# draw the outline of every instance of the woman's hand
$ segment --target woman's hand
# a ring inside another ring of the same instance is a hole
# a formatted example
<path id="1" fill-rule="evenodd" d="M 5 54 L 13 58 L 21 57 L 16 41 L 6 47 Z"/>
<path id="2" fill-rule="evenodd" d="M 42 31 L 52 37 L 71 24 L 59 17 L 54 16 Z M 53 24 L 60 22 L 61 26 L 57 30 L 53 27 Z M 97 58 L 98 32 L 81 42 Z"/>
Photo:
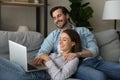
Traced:
<path id="1" fill-rule="evenodd" d="M 48 54 L 43 54 L 40 56 L 43 61 L 48 62 L 50 59 L 51 61 L 51 59 Z"/>
<path id="2" fill-rule="evenodd" d="M 44 62 L 46 62 L 52 59 L 47 55 L 49 54 L 45 54 L 45 53 L 41 55 L 33 60 L 33 63 L 37 65 L 44 65 Z"/>
<path id="3" fill-rule="evenodd" d="M 64 56 L 64 60 L 67 62 L 75 58 L 76 56 L 77 58 L 77 54 L 75 53 L 69 53 Z"/>
<path id="4" fill-rule="evenodd" d="M 36 58 L 32 61 L 34 64 L 39 66 L 40 65 L 44 65 L 43 60 L 42 61 L 41 56 L 40 56 Z"/>

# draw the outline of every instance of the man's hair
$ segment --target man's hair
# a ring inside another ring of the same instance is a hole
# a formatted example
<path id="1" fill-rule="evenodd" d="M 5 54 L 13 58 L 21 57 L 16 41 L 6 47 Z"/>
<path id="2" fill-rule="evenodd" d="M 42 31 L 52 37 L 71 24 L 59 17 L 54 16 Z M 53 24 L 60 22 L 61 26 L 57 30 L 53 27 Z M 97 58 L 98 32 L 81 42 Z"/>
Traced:
<path id="1" fill-rule="evenodd" d="M 69 11 L 63 6 L 55 6 L 57 7 L 53 7 L 50 11 L 51 18 L 52 17 L 54 16 L 52 14 L 55 10 L 60 9 L 61 9 L 64 15 L 68 14 L 69 16 Z"/>
<path id="2" fill-rule="evenodd" d="M 71 29 L 67 29 L 62 32 L 68 34 L 69 38 L 70 36 L 71 41 L 75 42 L 75 46 L 72 47 L 71 52 L 81 52 L 82 51 L 82 47 L 81 40 L 79 35 L 75 30 Z"/>

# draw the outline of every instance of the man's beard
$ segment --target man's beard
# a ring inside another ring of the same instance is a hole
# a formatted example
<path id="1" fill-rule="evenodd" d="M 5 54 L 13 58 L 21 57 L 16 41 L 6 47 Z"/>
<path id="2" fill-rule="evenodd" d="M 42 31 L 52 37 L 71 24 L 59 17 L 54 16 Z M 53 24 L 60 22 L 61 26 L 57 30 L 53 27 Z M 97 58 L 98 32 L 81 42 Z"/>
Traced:
<path id="1" fill-rule="evenodd" d="M 63 27 L 56 26 L 61 29 L 65 28 L 65 27 L 68 22 L 67 19 L 62 26 Z"/>

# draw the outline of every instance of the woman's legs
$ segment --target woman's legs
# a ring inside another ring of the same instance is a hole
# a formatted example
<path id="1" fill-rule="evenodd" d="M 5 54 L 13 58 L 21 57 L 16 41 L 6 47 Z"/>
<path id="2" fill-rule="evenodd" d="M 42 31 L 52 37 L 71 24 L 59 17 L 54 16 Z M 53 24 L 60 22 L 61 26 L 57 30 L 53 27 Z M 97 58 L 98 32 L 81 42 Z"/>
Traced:
<path id="1" fill-rule="evenodd" d="M 44 70 L 39 70 L 41 71 L 33 72 L 32 73 L 34 80 L 51 80 L 50 75 Z"/>
<path id="2" fill-rule="evenodd" d="M 41 71 L 43 70 L 34 72 L 29 72 L 29 73 L 24 71 L 24 69 L 20 66 L 14 63 L 13 63 L 6 59 L 0 56 L 0 80 L 48 80 L 45 78 L 49 77 L 49 76 L 46 71 Z M 44 78 L 46 79 L 43 79 Z"/>
<path id="3" fill-rule="evenodd" d="M 15 64 L 0 56 L 0 80 L 18 80 L 16 79 L 20 80 L 20 75 L 23 75 L 20 73 L 24 73 L 24 71 L 19 65 Z"/>

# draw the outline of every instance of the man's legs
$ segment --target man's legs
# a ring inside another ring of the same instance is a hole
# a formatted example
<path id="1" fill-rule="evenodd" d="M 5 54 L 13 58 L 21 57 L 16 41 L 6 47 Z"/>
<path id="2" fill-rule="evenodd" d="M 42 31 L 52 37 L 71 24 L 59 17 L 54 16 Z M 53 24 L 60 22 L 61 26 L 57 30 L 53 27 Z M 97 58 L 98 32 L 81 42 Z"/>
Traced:
<path id="1" fill-rule="evenodd" d="M 95 68 L 105 73 L 110 79 L 115 80 L 120 80 L 120 64 L 110 62 L 106 61 L 102 61 L 102 59 L 99 65 L 100 66 L 98 66 Z"/>
<path id="2" fill-rule="evenodd" d="M 96 69 L 97 65 L 98 67 L 99 61 L 99 59 L 98 61 L 95 57 L 94 59 L 89 59 L 82 62 L 81 63 L 78 67 L 78 68 L 75 74 L 75 77 L 82 80 L 106 80 L 107 77 L 106 76 L 102 71 Z"/>
<path id="3" fill-rule="evenodd" d="M 75 78 L 83 80 L 106 80 L 106 76 L 105 76 L 103 72 L 102 74 L 102 72 L 90 67 L 86 66 L 84 66 L 80 65 L 78 68 L 76 73 L 75 74 Z"/>
<path id="4" fill-rule="evenodd" d="M 83 79 L 84 80 L 91 80 L 89 79 L 94 80 L 106 80 L 106 78 L 109 78 L 113 80 L 120 80 L 120 75 L 119 77 L 120 71 L 120 64 L 110 62 L 106 61 L 104 61 L 101 59 L 100 59 L 95 58 L 91 59 L 84 61 L 79 65 L 78 69 L 75 74 L 76 77 L 79 78 Z"/>

